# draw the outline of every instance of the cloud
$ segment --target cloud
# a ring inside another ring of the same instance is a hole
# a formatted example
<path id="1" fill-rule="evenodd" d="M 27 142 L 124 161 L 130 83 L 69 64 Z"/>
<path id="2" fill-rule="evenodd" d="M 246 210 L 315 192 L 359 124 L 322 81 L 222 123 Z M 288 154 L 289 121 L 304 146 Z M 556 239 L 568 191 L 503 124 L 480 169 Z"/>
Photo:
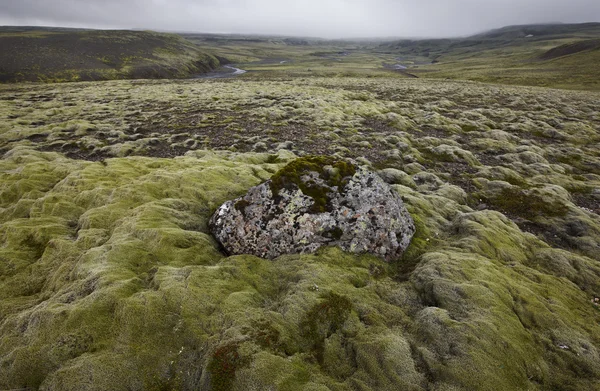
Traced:
<path id="1" fill-rule="evenodd" d="M 161 30 L 236 33 L 276 34 L 331 37 L 428 36 L 432 37 L 466 35 L 493 28 L 515 24 L 555 22 L 583 22 L 600 21 L 600 0 L 488 0 L 308 0 L 287 2 L 280 0 L 13 0 L 0 0 L 0 25 L 38 25 L 103 28 L 144 28 Z"/>

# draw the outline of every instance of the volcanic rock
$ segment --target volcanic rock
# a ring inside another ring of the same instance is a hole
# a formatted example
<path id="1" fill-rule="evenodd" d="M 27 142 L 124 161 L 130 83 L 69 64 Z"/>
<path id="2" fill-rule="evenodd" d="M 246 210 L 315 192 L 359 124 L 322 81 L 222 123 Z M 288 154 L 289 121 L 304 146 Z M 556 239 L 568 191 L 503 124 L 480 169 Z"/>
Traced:
<path id="1" fill-rule="evenodd" d="M 297 253 L 313 253 L 323 245 L 333 245 L 354 253 L 372 253 L 388 261 L 399 258 L 408 246 L 415 231 L 414 222 L 406 209 L 400 196 L 376 174 L 352 162 L 328 157 L 310 156 L 295 160 L 279 171 L 269 180 L 251 189 L 242 197 L 224 203 L 210 219 L 209 226 L 212 233 L 228 254 L 251 254 L 265 258 L 272 259 L 284 254 Z"/>

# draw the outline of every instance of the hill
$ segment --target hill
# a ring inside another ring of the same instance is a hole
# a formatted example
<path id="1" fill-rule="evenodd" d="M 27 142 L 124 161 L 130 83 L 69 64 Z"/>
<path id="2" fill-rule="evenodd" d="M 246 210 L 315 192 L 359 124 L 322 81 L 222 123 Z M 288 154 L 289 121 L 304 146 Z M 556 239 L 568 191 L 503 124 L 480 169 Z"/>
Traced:
<path id="1" fill-rule="evenodd" d="M 411 72 L 421 77 L 464 79 L 488 82 L 594 90 L 600 89 L 600 81 L 597 76 L 597 65 L 600 58 L 600 53 L 597 49 L 597 41 L 600 37 L 600 23 L 587 23 L 585 24 L 562 24 L 511 26 L 463 38 L 445 39 L 405 40 L 383 43 L 378 49 L 400 56 L 406 64 L 429 64 L 411 67 Z"/>
<path id="2" fill-rule="evenodd" d="M 596 50 L 600 49 L 600 39 L 591 39 L 589 40 L 584 40 L 558 46 L 550 49 L 537 58 L 543 61 L 546 60 L 550 60 L 566 56 L 588 51 Z"/>
<path id="3" fill-rule="evenodd" d="M 557 38 L 571 37 L 572 38 L 586 38 L 600 35 L 600 23 L 563 24 L 550 24 L 522 25 L 508 26 L 501 28 L 488 31 L 469 37 L 469 39 L 482 39 L 505 40 L 512 40 L 526 37 L 547 39 L 552 37 Z"/>
<path id="4" fill-rule="evenodd" d="M 37 81 L 74 81 L 149 78 L 178 78 L 206 72 L 218 67 L 219 61 L 214 57 L 199 49 L 195 45 L 176 35 L 142 31 L 88 30 L 52 28 L 2 27 L 0 31 L 0 82 Z"/>

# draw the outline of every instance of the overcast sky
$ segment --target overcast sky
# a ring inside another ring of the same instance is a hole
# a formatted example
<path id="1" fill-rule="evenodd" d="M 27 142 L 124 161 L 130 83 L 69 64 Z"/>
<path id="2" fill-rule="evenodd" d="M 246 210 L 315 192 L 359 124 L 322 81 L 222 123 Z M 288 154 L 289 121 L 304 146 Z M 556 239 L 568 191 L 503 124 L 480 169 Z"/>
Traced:
<path id="1" fill-rule="evenodd" d="M 0 0 L 0 25 L 34 25 L 101 28 L 138 28 L 162 30 L 226 33 L 244 33 L 319 36 L 329 38 L 352 37 L 433 37 L 466 35 L 508 25 L 553 22 L 600 22 L 600 0 L 301 0 L 295 1 L 273 0 Z"/>

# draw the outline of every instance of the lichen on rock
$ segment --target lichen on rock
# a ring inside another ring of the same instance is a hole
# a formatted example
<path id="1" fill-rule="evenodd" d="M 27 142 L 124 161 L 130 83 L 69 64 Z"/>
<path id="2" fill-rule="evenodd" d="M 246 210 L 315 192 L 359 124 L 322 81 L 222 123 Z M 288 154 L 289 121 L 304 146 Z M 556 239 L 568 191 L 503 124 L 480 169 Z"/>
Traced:
<path id="1" fill-rule="evenodd" d="M 308 156 L 295 160 L 273 175 L 271 179 L 251 189 L 242 197 L 224 203 L 211 218 L 209 225 L 212 233 L 228 254 L 251 254 L 270 259 L 289 253 L 311 253 L 325 245 L 333 245 L 354 253 L 371 253 L 389 261 L 399 258 L 408 246 L 415 231 L 414 222 L 405 207 L 399 194 L 394 191 L 376 174 L 350 161 L 320 156 Z"/>

